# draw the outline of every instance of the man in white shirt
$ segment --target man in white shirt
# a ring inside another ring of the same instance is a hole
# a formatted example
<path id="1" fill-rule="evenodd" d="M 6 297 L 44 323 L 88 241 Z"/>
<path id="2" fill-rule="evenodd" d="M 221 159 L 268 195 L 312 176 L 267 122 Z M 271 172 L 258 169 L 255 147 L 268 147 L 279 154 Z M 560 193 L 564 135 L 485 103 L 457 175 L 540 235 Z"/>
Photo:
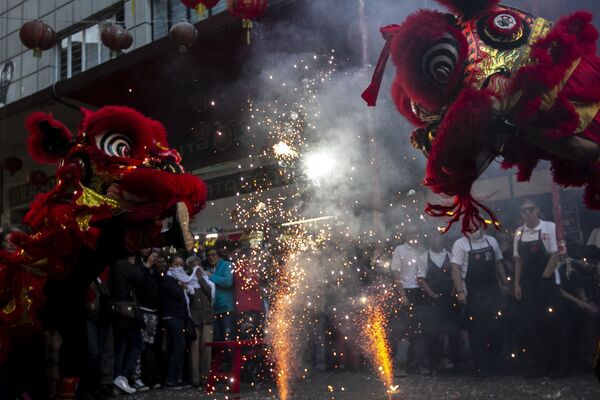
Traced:
<path id="1" fill-rule="evenodd" d="M 423 297 L 422 291 L 417 280 L 418 272 L 418 260 L 423 252 L 420 243 L 420 236 L 419 229 L 415 226 L 408 226 L 404 234 L 405 243 L 394 249 L 391 266 L 391 272 L 400 296 L 401 311 L 397 313 L 398 319 L 394 321 L 396 337 L 391 340 L 398 340 L 395 361 L 397 367 L 396 376 L 405 376 L 405 368 L 408 358 L 409 341 L 415 347 L 415 358 L 419 373 L 425 374 L 430 373 L 424 365 L 424 339 L 422 333 L 420 309 Z"/>
<path id="2" fill-rule="evenodd" d="M 418 281 L 428 299 L 427 315 L 424 324 L 428 354 L 431 368 L 439 368 L 444 352 L 444 344 L 447 336 L 450 352 L 450 359 L 455 369 L 459 367 L 460 356 L 458 318 L 460 310 L 452 292 L 453 290 L 451 259 L 451 253 L 444 248 L 443 237 L 439 231 L 431 231 L 427 237 L 429 248 L 418 260 Z"/>
<path id="3" fill-rule="evenodd" d="M 514 241 L 515 275 L 515 297 L 521 301 L 523 312 L 523 326 L 526 330 L 525 336 L 528 342 L 528 347 L 535 363 L 535 368 L 529 371 L 525 378 L 541 378 L 548 375 L 556 379 L 564 378 L 569 375 L 566 347 L 566 333 L 561 319 L 562 309 L 562 300 L 558 284 L 560 278 L 556 277 L 559 258 L 555 224 L 551 222 L 541 220 L 539 216 L 540 211 L 536 203 L 528 199 L 521 203 L 519 210 L 525 223 L 515 231 Z"/>
<path id="4" fill-rule="evenodd" d="M 497 242 L 493 237 L 484 234 L 482 230 L 475 231 L 457 239 L 452 248 L 452 276 L 458 300 L 465 308 L 473 361 L 477 370 L 478 375 L 483 376 L 497 371 L 501 364 L 501 355 L 503 336 L 500 321 L 502 313 L 502 296 L 500 285 L 506 286 L 506 277 L 502 262 L 502 254 Z"/>

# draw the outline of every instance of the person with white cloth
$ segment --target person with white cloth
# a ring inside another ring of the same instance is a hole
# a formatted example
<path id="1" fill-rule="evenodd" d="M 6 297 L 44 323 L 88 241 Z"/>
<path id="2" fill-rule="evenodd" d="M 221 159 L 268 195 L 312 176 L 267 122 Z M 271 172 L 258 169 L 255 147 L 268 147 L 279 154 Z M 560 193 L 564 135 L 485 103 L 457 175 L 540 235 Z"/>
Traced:
<path id="1" fill-rule="evenodd" d="M 180 389 L 184 387 L 182 377 L 185 349 L 185 336 L 184 331 L 186 319 L 190 317 L 187 303 L 186 288 L 187 284 L 180 281 L 181 278 L 189 282 L 189 276 L 186 278 L 182 276 L 181 271 L 186 275 L 182 268 L 184 264 L 183 258 L 179 253 L 171 256 L 171 261 L 169 269 L 166 273 L 161 275 L 158 281 L 160 316 L 165 329 L 168 341 L 167 352 L 167 364 L 165 382 L 165 387 L 173 389 Z"/>
<path id="2" fill-rule="evenodd" d="M 189 285 L 194 289 L 194 293 L 191 295 L 189 304 L 190 314 L 196 333 L 197 339 L 190 343 L 190 358 L 189 356 L 191 381 L 192 386 L 198 386 L 204 383 L 208 377 L 210 370 L 212 347 L 206 347 L 205 344 L 213 340 L 213 324 L 215 319 L 214 312 L 214 301 L 216 288 L 214 283 L 209 279 L 208 275 L 201 266 L 201 259 L 196 256 L 191 256 L 186 259 L 186 265 L 191 277 Z"/>

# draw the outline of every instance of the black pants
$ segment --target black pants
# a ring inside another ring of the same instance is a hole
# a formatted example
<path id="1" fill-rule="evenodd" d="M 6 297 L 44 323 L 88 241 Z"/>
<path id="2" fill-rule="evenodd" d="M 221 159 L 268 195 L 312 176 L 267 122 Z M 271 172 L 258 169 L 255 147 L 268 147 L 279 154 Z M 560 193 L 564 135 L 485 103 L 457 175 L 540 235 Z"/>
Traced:
<path id="1" fill-rule="evenodd" d="M 502 298 L 499 289 L 497 285 L 469 289 L 469 294 L 467 298 L 467 326 L 471 348 L 471 353 L 473 362 L 476 369 L 486 373 L 493 373 L 498 371 L 502 365 L 502 361 L 501 354 L 504 337 L 502 327 Z"/>
<path id="2" fill-rule="evenodd" d="M 448 338 L 449 352 L 449 357 L 456 368 L 460 363 L 460 343 L 458 318 L 460 318 L 460 311 L 456 302 L 453 298 L 448 295 L 432 300 L 425 322 L 426 341 L 428 357 L 432 368 L 439 368 L 440 361 L 444 355 L 444 342 L 446 337 Z"/>
<path id="3" fill-rule="evenodd" d="M 565 315 L 565 306 L 560 294 L 560 288 L 551 280 L 547 279 L 534 282 L 523 282 L 522 289 L 522 304 L 524 311 L 524 318 L 523 325 L 526 330 L 526 341 L 527 349 L 530 350 L 534 367 L 548 372 L 553 369 L 563 368 L 567 367 L 568 355 Z"/>
<path id="4" fill-rule="evenodd" d="M 163 321 L 168 339 L 167 361 L 167 365 L 165 383 L 175 383 L 182 380 L 182 375 L 184 360 L 185 347 L 184 324 L 184 318 L 172 318 L 164 319 Z"/>
<path id="5" fill-rule="evenodd" d="M 151 387 L 160 382 L 159 360 L 157 356 L 158 351 L 156 347 L 158 346 L 156 342 L 152 344 L 145 344 L 141 357 L 141 379 L 143 382 Z"/>
<path id="6" fill-rule="evenodd" d="M 79 390 L 87 393 L 91 393 L 100 389 L 101 383 L 106 376 L 110 376 L 110 381 L 112 381 L 112 371 L 107 371 L 103 368 L 103 364 L 102 360 L 106 350 L 110 332 L 110 321 L 101 319 L 89 318 L 87 322 L 87 338 L 88 340 L 86 369 L 80 380 Z"/>
<path id="7" fill-rule="evenodd" d="M 411 350 L 416 364 L 422 367 L 425 363 L 425 326 L 427 311 L 427 306 L 424 300 L 424 292 L 419 288 L 417 289 L 405 289 L 406 294 L 410 304 L 408 307 L 405 306 L 395 315 L 392 328 L 393 346 L 395 351 L 394 362 L 401 366 L 405 366 L 409 361 L 409 350 Z"/>
<path id="8" fill-rule="evenodd" d="M 114 346 L 115 358 L 113 374 L 115 378 L 119 376 L 123 376 L 128 379 L 131 376 L 135 369 L 137 361 L 143 350 L 144 345 L 141 330 L 141 328 L 136 321 L 129 321 L 120 317 L 115 319 L 113 327 L 114 331 Z"/>

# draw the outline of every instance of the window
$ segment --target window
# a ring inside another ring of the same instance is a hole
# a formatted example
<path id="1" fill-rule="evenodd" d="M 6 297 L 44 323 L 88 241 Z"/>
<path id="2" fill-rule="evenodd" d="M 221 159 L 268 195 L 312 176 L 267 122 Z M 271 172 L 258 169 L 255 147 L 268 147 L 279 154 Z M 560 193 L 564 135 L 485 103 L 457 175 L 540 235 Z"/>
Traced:
<path id="1" fill-rule="evenodd" d="M 69 78 L 76 74 L 91 68 L 104 62 L 110 59 L 110 50 L 102 45 L 100 38 L 100 23 L 83 27 L 59 39 L 58 43 L 59 49 L 57 56 L 57 80 Z M 101 20 L 124 21 L 124 16 L 122 7 L 103 17 L 96 18 Z"/>

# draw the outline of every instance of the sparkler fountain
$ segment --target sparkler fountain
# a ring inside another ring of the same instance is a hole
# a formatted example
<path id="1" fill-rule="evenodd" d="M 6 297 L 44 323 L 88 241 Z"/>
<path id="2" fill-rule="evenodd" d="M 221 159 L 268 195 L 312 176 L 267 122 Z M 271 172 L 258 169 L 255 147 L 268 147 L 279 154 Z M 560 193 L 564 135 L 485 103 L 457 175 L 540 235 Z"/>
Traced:
<path id="1" fill-rule="evenodd" d="M 316 305 L 325 301 L 322 295 L 325 288 L 339 289 L 341 284 L 349 281 L 360 265 L 354 260 L 345 258 L 349 243 L 371 243 L 381 235 L 371 230 L 358 233 L 359 225 L 346 223 L 355 220 L 354 207 L 358 195 L 365 188 L 353 182 L 357 162 L 364 161 L 361 157 L 353 159 L 341 154 L 336 142 L 318 144 L 315 138 L 328 138 L 331 129 L 338 129 L 345 124 L 336 124 L 331 113 L 320 115 L 332 105 L 321 105 L 320 90 L 331 81 L 337 67 L 333 50 L 328 56 L 304 55 L 293 61 L 288 71 L 263 69 L 264 86 L 263 100 L 249 101 L 247 108 L 249 115 L 248 135 L 253 148 L 261 150 L 251 155 L 242 167 L 276 166 L 280 178 L 288 184 L 284 190 L 271 190 L 275 187 L 269 179 L 255 178 L 244 183 L 250 186 L 240 198 L 232 214 L 237 228 L 263 231 L 266 237 L 279 237 L 272 242 L 270 251 L 277 254 L 264 264 L 269 265 L 262 273 L 271 284 L 271 307 L 267 322 L 266 336 L 272 347 L 271 355 L 276 365 L 275 375 L 280 399 L 286 400 L 291 397 L 293 380 L 303 375 L 298 361 L 300 350 L 308 342 L 304 336 L 308 330 L 320 329 L 315 318 Z M 362 319 L 356 329 L 364 334 L 362 338 L 354 338 L 366 344 L 364 348 L 384 381 L 388 395 L 392 396 L 397 388 L 393 385 L 391 359 L 385 331 L 386 319 L 382 309 L 374 308 L 368 311 L 373 316 Z M 361 138 L 361 133 L 353 131 L 354 127 L 346 126 L 348 141 L 347 146 L 356 146 L 356 142 L 349 142 Z M 347 321 L 350 316 L 333 307 L 332 318 Z M 346 186 L 346 198 L 335 191 L 336 183 L 344 181 Z M 306 208 L 306 197 L 314 197 L 310 207 Z M 333 357 L 344 357 L 338 352 L 334 352 Z M 371 162 L 374 155 L 369 151 L 368 157 Z M 371 185 L 375 178 L 369 174 Z M 344 305 L 350 299 L 343 298 Z"/>
<path id="2" fill-rule="evenodd" d="M 387 319 L 384 311 L 378 303 L 367 304 L 364 310 L 363 334 L 366 341 L 367 352 L 373 365 L 380 375 L 380 377 L 386 387 L 388 396 L 390 400 L 392 399 L 392 395 L 398 392 L 398 386 L 393 383 L 393 368 L 390 348 L 387 336 Z"/>

